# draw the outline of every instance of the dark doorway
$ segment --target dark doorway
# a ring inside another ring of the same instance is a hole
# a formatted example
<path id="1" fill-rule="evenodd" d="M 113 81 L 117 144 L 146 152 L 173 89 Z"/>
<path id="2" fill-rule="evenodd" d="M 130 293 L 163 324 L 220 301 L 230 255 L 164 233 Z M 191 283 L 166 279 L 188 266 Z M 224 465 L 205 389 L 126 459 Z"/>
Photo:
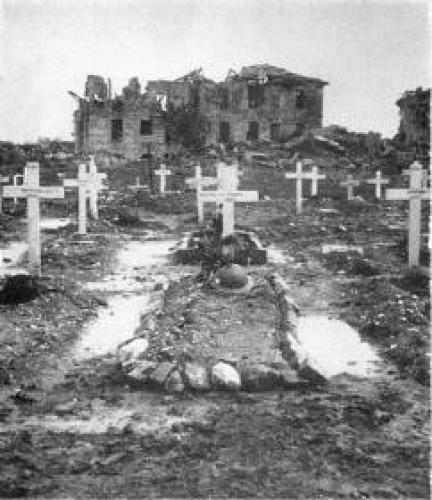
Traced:
<path id="1" fill-rule="evenodd" d="M 228 143 L 230 140 L 230 126 L 229 122 L 223 121 L 221 121 L 220 124 L 219 128 L 220 142 L 223 143 Z"/>
<path id="2" fill-rule="evenodd" d="M 280 141 L 280 131 L 281 127 L 280 123 L 273 123 L 271 124 L 270 135 L 271 141 L 278 142 Z"/>
<path id="3" fill-rule="evenodd" d="M 123 137 L 123 120 L 121 119 L 113 119 L 112 122 L 111 132 L 111 136 L 112 142 L 121 142 Z"/>
<path id="4" fill-rule="evenodd" d="M 247 134 L 247 140 L 250 141 L 257 141 L 259 138 L 259 123 L 254 121 L 253 122 L 249 122 L 249 128 Z"/>

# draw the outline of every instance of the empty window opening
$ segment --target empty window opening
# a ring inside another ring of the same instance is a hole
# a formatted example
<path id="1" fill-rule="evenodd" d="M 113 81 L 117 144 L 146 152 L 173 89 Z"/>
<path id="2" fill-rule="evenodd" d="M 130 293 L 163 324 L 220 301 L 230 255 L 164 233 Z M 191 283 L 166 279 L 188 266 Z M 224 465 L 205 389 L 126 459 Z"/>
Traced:
<path id="1" fill-rule="evenodd" d="M 249 122 L 249 128 L 247 134 L 247 140 L 250 141 L 257 141 L 259 138 L 259 123 L 254 121 L 253 122 Z"/>
<path id="2" fill-rule="evenodd" d="M 255 85 L 249 85 L 248 88 L 248 102 L 249 108 L 256 108 L 260 106 L 264 101 L 264 89 L 265 89 L 264 85 L 257 85 L 253 84 Z"/>
<path id="3" fill-rule="evenodd" d="M 306 100 L 306 95 L 304 90 L 298 90 L 296 94 L 296 108 L 299 109 L 303 109 L 305 108 Z"/>
<path id="4" fill-rule="evenodd" d="M 279 123 L 272 123 L 271 126 L 270 132 L 270 136 L 272 141 L 279 142 L 280 140 L 280 136 L 281 124 Z"/>
<path id="5" fill-rule="evenodd" d="M 223 121 L 221 121 L 219 125 L 219 129 L 220 141 L 222 143 L 228 143 L 230 140 L 230 126 L 229 122 Z"/>
<path id="6" fill-rule="evenodd" d="M 141 120 L 140 125 L 140 134 L 143 135 L 152 135 L 152 120 Z"/>
<path id="7" fill-rule="evenodd" d="M 111 134 L 111 138 L 113 142 L 118 142 L 122 141 L 123 135 L 123 120 L 121 119 L 113 119 L 112 122 Z"/>

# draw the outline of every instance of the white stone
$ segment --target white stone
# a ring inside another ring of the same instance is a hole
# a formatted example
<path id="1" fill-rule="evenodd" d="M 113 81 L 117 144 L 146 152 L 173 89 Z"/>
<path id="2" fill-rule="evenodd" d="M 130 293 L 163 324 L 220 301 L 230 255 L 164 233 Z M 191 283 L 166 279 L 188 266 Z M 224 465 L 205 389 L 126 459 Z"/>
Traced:
<path id="1" fill-rule="evenodd" d="M 39 162 L 28 162 L 25 168 L 24 179 L 24 184 L 21 186 L 4 186 L 4 193 L 5 197 L 14 197 L 27 198 L 28 237 L 29 255 L 29 271 L 37 275 L 41 275 L 41 254 L 40 231 L 40 208 L 39 203 L 41 198 L 49 199 L 60 198 L 64 198 L 64 189 L 61 187 L 48 187 L 39 185 Z"/>
<path id="2" fill-rule="evenodd" d="M 211 378 L 213 385 L 218 388 L 230 390 L 239 390 L 241 386 L 241 382 L 240 375 L 234 367 L 229 364 L 223 362 L 219 362 L 213 366 L 211 372 Z"/>
<path id="3" fill-rule="evenodd" d="M 192 390 L 199 391 L 203 391 L 208 390 L 210 386 L 209 379 L 206 367 L 196 362 L 186 362 L 184 366 L 184 375 L 188 385 Z"/>
<path id="4" fill-rule="evenodd" d="M 143 355 L 147 351 L 149 344 L 147 340 L 143 338 L 135 338 L 126 343 L 121 345 L 117 350 L 117 361 L 125 368 L 129 368 L 134 365 L 137 361 L 141 359 Z"/>
<path id="5" fill-rule="evenodd" d="M 408 263 L 409 267 L 418 266 L 419 264 L 421 237 L 421 200 L 430 199 L 430 193 L 428 188 L 424 186 L 424 170 L 419 162 L 414 162 L 410 168 L 410 184 L 408 189 L 387 189 L 385 193 L 386 200 L 409 200 L 409 213 L 408 236 Z"/>

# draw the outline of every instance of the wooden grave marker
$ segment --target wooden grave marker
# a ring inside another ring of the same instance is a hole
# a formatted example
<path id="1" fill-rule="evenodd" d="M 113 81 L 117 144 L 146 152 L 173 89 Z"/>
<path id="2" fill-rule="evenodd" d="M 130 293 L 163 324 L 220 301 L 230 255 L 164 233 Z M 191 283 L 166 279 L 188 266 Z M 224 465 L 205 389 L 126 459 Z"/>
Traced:
<path id="1" fill-rule="evenodd" d="M 28 162 L 25 168 L 24 177 L 24 184 L 20 186 L 6 186 L 4 190 L 6 197 L 27 198 L 28 237 L 29 255 L 29 270 L 31 274 L 41 275 L 41 253 L 40 230 L 40 199 L 55 199 L 64 198 L 64 187 L 54 187 L 40 186 L 39 181 L 39 162 Z"/>
<path id="2" fill-rule="evenodd" d="M 377 199 L 381 199 L 382 197 L 382 186 L 389 183 L 389 179 L 385 178 L 383 178 L 380 170 L 379 169 L 376 173 L 376 177 L 373 179 L 368 179 L 365 181 L 369 184 L 375 184 L 375 195 Z"/>
<path id="3" fill-rule="evenodd" d="M 173 174 L 172 173 L 169 169 L 168 170 L 165 164 L 161 164 L 159 169 L 155 171 L 155 174 L 159 176 L 160 178 L 160 193 L 163 197 L 164 196 L 166 192 L 166 177 Z"/>
<path id="4" fill-rule="evenodd" d="M 354 180 L 352 175 L 350 174 L 349 173 L 346 180 L 340 183 L 340 185 L 347 188 L 347 200 L 350 201 L 354 200 L 354 193 L 353 189 L 354 187 L 358 187 L 360 185 L 360 181 L 356 180 Z"/>
<path id="5" fill-rule="evenodd" d="M 63 182 L 64 187 L 78 187 L 78 234 L 85 235 L 87 232 L 87 200 L 89 193 L 89 188 L 91 185 L 91 180 L 90 175 L 87 171 L 86 164 L 83 163 L 78 166 L 78 179 L 64 179 Z"/>
<path id="6" fill-rule="evenodd" d="M 430 192 L 428 188 L 424 186 L 424 171 L 420 163 L 416 161 L 410 166 L 410 177 L 409 188 L 398 188 L 386 189 L 385 194 L 386 200 L 409 200 L 408 242 L 408 263 L 409 267 L 418 266 L 420 258 L 421 232 L 421 201 L 430 199 Z"/>
<path id="7" fill-rule="evenodd" d="M 202 188 L 218 184 L 218 179 L 210 177 L 202 177 L 201 165 L 195 165 L 195 176 L 191 178 L 186 179 L 186 184 L 191 187 L 195 187 L 196 191 L 198 222 L 201 225 L 204 221 L 204 203 L 201 197 Z"/>

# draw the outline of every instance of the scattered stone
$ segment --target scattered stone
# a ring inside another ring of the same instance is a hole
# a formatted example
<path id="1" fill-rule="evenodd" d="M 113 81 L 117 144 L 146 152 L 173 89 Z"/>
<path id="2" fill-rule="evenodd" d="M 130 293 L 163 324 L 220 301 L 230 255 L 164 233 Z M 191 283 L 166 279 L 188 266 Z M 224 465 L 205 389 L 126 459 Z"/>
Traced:
<path id="1" fill-rule="evenodd" d="M 202 365 L 196 362 L 186 362 L 184 366 L 184 374 L 186 382 L 190 389 L 197 391 L 204 391 L 209 390 L 210 387 L 208 374 L 205 366 Z"/>
<path id="2" fill-rule="evenodd" d="M 149 344 L 147 340 L 143 338 L 134 338 L 120 346 L 117 351 L 117 361 L 121 364 L 123 368 L 128 368 L 132 367 L 137 360 L 140 360 L 144 353 L 147 351 Z"/>
<path id="3" fill-rule="evenodd" d="M 135 382 L 143 384 L 146 384 L 152 371 L 156 368 L 157 362 L 154 361 L 142 360 L 137 361 L 132 370 L 128 373 L 128 377 L 132 379 Z"/>
<path id="4" fill-rule="evenodd" d="M 215 387 L 219 389 L 232 390 L 239 390 L 241 386 L 241 382 L 240 375 L 234 367 L 229 364 L 223 362 L 219 362 L 213 366 L 211 373 L 211 379 L 212 383 Z"/>
<path id="5" fill-rule="evenodd" d="M 165 382 L 165 390 L 170 393 L 179 393 L 183 392 L 185 388 L 183 382 L 180 372 L 178 370 L 174 370 L 167 378 Z"/>
<path id="6" fill-rule="evenodd" d="M 159 364 L 158 364 L 154 371 L 150 375 L 148 379 L 149 383 L 154 386 L 159 388 L 163 388 L 167 379 L 169 375 L 174 369 L 176 365 L 167 361 L 165 361 Z"/>
<path id="7" fill-rule="evenodd" d="M 264 364 L 249 364 L 241 367 L 240 370 L 242 389 L 251 392 L 259 392 L 273 390 L 282 385 L 284 379 L 278 371 Z"/>
<path id="8" fill-rule="evenodd" d="M 217 274 L 217 278 L 221 286 L 226 288 L 235 289 L 241 288 L 247 285 L 248 281 L 248 276 L 241 266 L 235 264 L 229 265 L 231 266 L 224 267 L 219 270 Z"/>

